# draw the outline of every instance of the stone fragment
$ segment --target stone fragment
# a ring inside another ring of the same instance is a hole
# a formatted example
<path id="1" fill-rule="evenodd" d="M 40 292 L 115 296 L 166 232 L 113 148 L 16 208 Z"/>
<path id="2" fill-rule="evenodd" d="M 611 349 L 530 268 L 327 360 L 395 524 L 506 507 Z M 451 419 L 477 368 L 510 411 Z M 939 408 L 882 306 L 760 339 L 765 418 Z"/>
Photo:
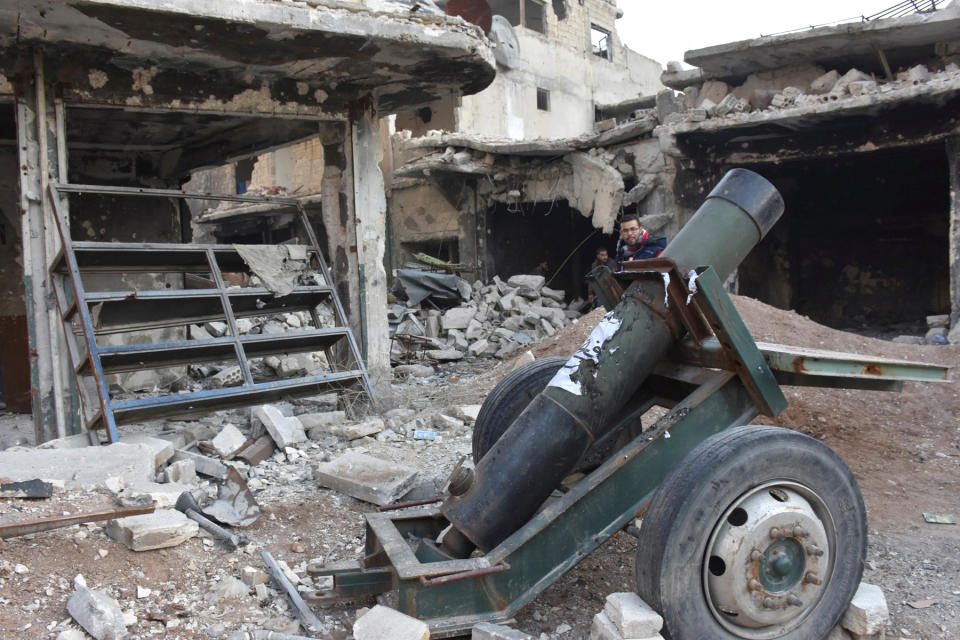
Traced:
<path id="1" fill-rule="evenodd" d="M 532 640 L 533 636 L 507 626 L 503 625 L 488 623 L 480 623 L 473 627 L 471 633 L 471 640 Z"/>
<path id="2" fill-rule="evenodd" d="M 703 104 L 709 100 L 712 106 L 718 104 L 726 97 L 730 90 L 729 85 L 721 81 L 711 80 L 704 83 L 700 89 L 699 96 L 699 102 L 698 106 L 709 111 L 708 107 Z"/>
<path id="3" fill-rule="evenodd" d="M 191 490 L 193 486 L 184 484 L 170 483 L 157 483 L 145 481 L 132 483 L 125 488 L 119 495 L 121 503 L 135 505 L 152 502 L 159 509 L 166 509 L 174 507 L 178 498 L 183 492 Z"/>
<path id="4" fill-rule="evenodd" d="M 317 369 L 317 365 L 309 353 L 302 353 L 282 358 L 276 372 L 282 378 L 301 377 L 309 375 Z"/>
<path id="5" fill-rule="evenodd" d="M 457 418 L 469 422 L 475 422 L 482 407 L 480 404 L 474 404 L 470 405 L 463 405 L 455 408 Z"/>
<path id="6" fill-rule="evenodd" d="M 228 468 L 220 461 L 195 452 L 182 449 L 177 449 L 172 460 L 175 462 L 185 460 L 193 462 L 196 473 L 219 479 L 223 479 L 227 476 Z"/>
<path id="7" fill-rule="evenodd" d="M 473 341 L 483 337 L 483 324 L 475 318 L 472 318 L 465 330 L 464 336 L 469 341 Z"/>
<path id="8" fill-rule="evenodd" d="M 346 413 L 343 411 L 327 411 L 329 412 L 302 414 L 297 416 L 304 428 L 308 430 L 318 427 L 323 427 L 344 422 L 346 419 Z"/>
<path id="9" fill-rule="evenodd" d="M 949 344 L 956 344 L 960 343 L 960 322 L 958 322 L 956 326 L 951 328 L 947 335 Z"/>
<path id="10" fill-rule="evenodd" d="M 155 451 L 155 468 L 158 468 L 171 459 L 174 453 L 174 447 L 170 441 L 156 437 L 142 434 L 132 434 L 123 436 L 121 441 L 130 444 L 144 444 L 149 446 Z"/>
<path id="11" fill-rule="evenodd" d="M 203 327 L 208 334 L 215 337 L 221 337 L 227 333 L 228 327 L 227 323 L 218 321 L 204 323 Z"/>
<path id="12" fill-rule="evenodd" d="M 407 365 L 400 365 L 394 368 L 394 373 L 399 376 L 406 376 L 420 378 L 427 377 L 435 373 L 435 369 L 431 365 L 415 364 L 411 364 Z"/>
<path id="13" fill-rule="evenodd" d="M 6 481 L 16 482 L 39 479 L 71 488 L 90 489 L 102 485 L 108 478 L 121 477 L 125 484 L 150 481 L 154 478 L 156 453 L 150 446 L 143 444 L 128 444 L 120 442 L 105 446 L 76 448 L 25 448 L 15 447 L 0 452 L 0 473 Z"/>
<path id="14" fill-rule="evenodd" d="M 656 111 L 658 120 L 662 123 L 671 115 L 677 112 L 679 108 L 673 89 L 666 88 L 658 92 L 656 96 Z"/>
<path id="15" fill-rule="evenodd" d="M 930 78 L 930 73 L 926 66 L 919 64 L 907 70 L 906 75 L 906 80 L 915 85 L 928 81 Z"/>
<path id="16" fill-rule="evenodd" d="M 527 287 L 532 289 L 538 291 L 545 285 L 545 276 L 527 274 L 519 274 L 510 277 L 506 283 L 511 287 Z"/>
<path id="17" fill-rule="evenodd" d="M 836 70 L 831 70 L 812 81 L 810 87 L 810 93 L 818 95 L 829 93 L 840 78 L 840 73 Z"/>
<path id="18" fill-rule="evenodd" d="M 240 318 L 235 320 L 236 327 L 239 334 L 247 334 L 251 332 L 256 325 L 252 320 L 245 318 Z"/>
<path id="19" fill-rule="evenodd" d="M 563 303 L 565 299 L 565 291 L 561 290 L 554 290 L 545 286 L 541 288 L 540 293 L 543 297 L 547 298 Z"/>
<path id="20" fill-rule="evenodd" d="M 278 408 L 272 405 L 260 405 L 252 409 L 252 417 L 262 423 L 279 448 L 283 448 L 308 440 L 303 426 L 296 417 L 285 417 Z"/>
<path id="21" fill-rule="evenodd" d="M 432 423 L 435 428 L 443 430 L 448 430 L 455 433 L 465 430 L 465 423 L 460 419 L 441 413 L 433 414 Z"/>
<path id="22" fill-rule="evenodd" d="M 217 435 L 210 441 L 213 448 L 219 456 L 225 459 L 230 459 L 238 449 L 246 443 L 247 437 L 235 426 L 231 424 L 226 424 Z"/>
<path id="23" fill-rule="evenodd" d="M 434 360 L 441 361 L 453 361 L 462 359 L 465 355 L 463 353 L 455 349 L 431 349 L 424 352 L 426 356 Z"/>
<path id="24" fill-rule="evenodd" d="M 844 93 L 851 82 L 866 81 L 872 80 L 872 77 L 855 68 L 852 68 L 837 80 L 830 92 L 834 94 L 840 94 Z"/>
<path id="25" fill-rule="evenodd" d="M 663 627 L 663 618 L 658 614 L 636 594 L 630 592 L 608 594 L 603 612 L 625 638 L 646 638 L 655 636 Z"/>
<path id="26" fill-rule="evenodd" d="M 929 329 L 924 336 L 924 342 L 927 344 L 936 344 L 943 345 L 948 344 L 948 332 L 946 328 L 940 327 Z"/>
<path id="27" fill-rule="evenodd" d="M 889 618 L 889 612 L 884 595 L 880 587 L 866 583 L 861 583 L 850 605 L 841 620 L 840 625 L 855 635 L 867 636 L 881 632 L 885 627 Z"/>
<path id="28" fill-rule="evenodd" d="M 515 362 L 512 370 L 515 370 L 520 367 L 535 361 L 535 357 L 532 352 L 528 350 L 521 355 Z"/>
<path id="29" fill-rule="evenodd" d="M 851 95 L 857 96 L 858 95 L 863 95 L 876 92 L 877 84 L 873 79 L 868 81 L 862 81 L 852 82 L 847 85 L 847 89 Z"/>
<path id="30" fill-rule="evenodd" d="M 94 591 L 88 588 L 82 575 L 78 575 L 74 581 L 74 591 L 67 604 L 67 611 L 80 626 L 91 636 L 99 640 L 120 640 L 126 637 L 126 621 L 118 602 L 101 591 Z"/>
<path id="31" fill-rule="evenodd" d="M 591 627 L 589 636 L 589 640 L 623 640 L 624 637 L 619 633 L 616 627 L 610 619 L 602 612 L 594 616 Z"/>
<path id="32" fill-rule="evenodd" d="M 57 636 L 55 640 L 87 640 L 88 635 L 79 629 L 72 628 L 61 631 Z"/>
<path id="33" fill-rule="evenodd" d="M 609 118 L 594 123 L 594 128 L 595 132 L 600 133 L 611 129 L 616 126 L 616 118 Z"/>
<path id="34" fill-rule="evenodd" d="M 476 356 L 482 354 L 486 349 L 489 345 L 488 339 L 479 339 L 469 346 L 468 351 L 469 355 Z"/>
<path id="35" fill-rule="evenodd" d="M 192 460 L 180 460 L 169 464 L 166 470 L 168 482 L 173 483 L 187 485 L 194 485 L 198 482 L 195 464 Z"/>
<path id="36" fill-rule="evenodd" d="M 137 599 L 141 599 L 149 597 L 152 593 L 151 589 L 137 585 L 136 590 L 136 595 Z"/>
<path id="37" fill-rule="evenodd" d="M 353 625 L 353 636 L 357 640 L 430 640 L 430 631 L 428 625 L 421 621 L 384 606 L 376 605 L 365 614 L 358 618 Z"/>
<path id="38" fill-rule="evenodd" d="M 379 459 L 355 451 L 351 451 L 331 461 L 319 464 L 316 469 L 316 478 L 322 486 L 339 491 L 356 498 L 382 506 L 389 504 L 404 495 L 413 485 L 417 476 L 417 470 L 406 466 Z"/>
<path id="39" fill-rule="evenodd" d="M 144 551 L 175 546 L 198 534 L 198 524 L 179 511 L 171 509 L 162 509 L 149 514 L 109 520 L 105 529 L 108 536 L 124 544 L 133 551 Z"/>
<path id="40" fill-rule="evenodd" d="M 372 417 L 357 423 L 342 423 L 330 425 L 326 428 L 328 432 L 335 436 L 349 440 L 353 440 L 376 434 L 382 431 L 386 428 L 384 421 L 378 417 Z"/>
<path id="41" fill-rule="evenodd" d="M 474 307 L 461 306 L 448 309 L 441 318 L 442 329 L 446 331 L 452 329 L 466 329 L 471 319 L 473 319 L 477 311 Z"/>

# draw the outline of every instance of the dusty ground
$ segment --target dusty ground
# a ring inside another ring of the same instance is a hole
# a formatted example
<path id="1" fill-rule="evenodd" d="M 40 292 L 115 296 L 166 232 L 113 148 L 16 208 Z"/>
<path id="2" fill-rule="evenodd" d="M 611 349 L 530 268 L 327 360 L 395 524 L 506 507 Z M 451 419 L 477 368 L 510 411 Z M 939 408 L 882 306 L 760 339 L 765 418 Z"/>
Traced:
<path id="1" fill-rule="evenodd" d="M 431 443 L 366 439 L 349 444 L 307 443 L 295 460 L 279 454 L 252 470 L 260 488 L 255 493 L 268 514 L 244 532 L 254 543 L 244 551 L 228 552 L 202 536 L 164 551 L 133 553 L 105 536 L 99 525 L 86 525 L 0 542 L 0 638 L 52 638 L 69 624 L 65 607 L 74 574 L 82 573 L 92 588 L 105 588 L 138 617 L 137 624 L 127 629 L 137 637 L 224 638 L 241 629 L 267 628 L 292 632 L 287 605 L 278 596 L 261 605 L 252 595 L 219 599 L 216 587 L 228 576 L 238 577 L 243 566 L 263 567 L 258 551 L 264 548 L 296 569 L 317 556 L 328 561 L 357 558 L 361 549 L 363 513 L 373 510 L 369 505 L 315 486 L 311 465 L 353 446 L 378 456 L 419 466 L 427 484 L 442 481 L 460 455 L 470 452 L 470 431 L 460 430 Z M 922 512 L 960 516 L 958 469 L 960 465 L 960 392 L 956 384 L 907 384 L 901 394 L 792 387 L 785 389 L 791 406 L 778 418 L 757 420 L 800 430 L 824 441 L 845 459 L 858 479 L 866 501 L 871 536 L 865 580 L 883 587 L 892 614 L 887 638 L 960 638 L 960 526 L 925 523 Z M 587 637 L 590 622 L 609 592 L 631 590 L 636 541 L 622 532 L 572 570 L 517 616 L 517 627 L 536 636 L 573 640 Z M 831 330 L 792 313 L 777 310 L 741 297 L 736 301 L 757 340 L 953 365 L 960 365 L 960 346 L 906 346 Z M 432 413 L 454 406 L 476 404 L 509 368 L 506 364 L 491 368 L 488 362 L 451 364 L 431 378 L 396 384 L 397 406 L 413 409 L 425 428 Z M 0 522 L 97 508 L 113 502 L 113 497 L 106 492 L 57 492 L 51 501 L 0 500 Z M 570 355 L 599 316 L 596 312 L 535 348 L 536 356 Z M 319 613 L 340 639 L 346 637 L 355 612 L 355 606 Z M 150 595 L 137 599 L 137 586 L 150 588 Z M 29 423 L 20 418 L 19 427 L 29 434 Z M 1 420 L 10 434 L 12 417 Z M 27 571 L 16 573 L 18 563 Z"/>

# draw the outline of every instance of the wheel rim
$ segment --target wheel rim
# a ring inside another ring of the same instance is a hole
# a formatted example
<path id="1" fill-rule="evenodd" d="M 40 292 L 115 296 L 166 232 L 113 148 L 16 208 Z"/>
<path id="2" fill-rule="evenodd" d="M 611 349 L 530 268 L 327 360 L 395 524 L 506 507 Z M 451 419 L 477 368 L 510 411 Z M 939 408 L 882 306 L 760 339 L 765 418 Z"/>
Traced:
<path id="1" fill-rule="evenodd" d="M 714 526 L 703 562 L 704 593 L 712 614 L 725 629 L 738 637 L 754 640 L 765 640 L 782 636 L 797 628 L 822 599 L 832 573 L 836 548 L 836 530 L 830 513 L 822 499 L 806 486 L 790 482 L 771 482 L 752 489 L 731 504 Z"/>

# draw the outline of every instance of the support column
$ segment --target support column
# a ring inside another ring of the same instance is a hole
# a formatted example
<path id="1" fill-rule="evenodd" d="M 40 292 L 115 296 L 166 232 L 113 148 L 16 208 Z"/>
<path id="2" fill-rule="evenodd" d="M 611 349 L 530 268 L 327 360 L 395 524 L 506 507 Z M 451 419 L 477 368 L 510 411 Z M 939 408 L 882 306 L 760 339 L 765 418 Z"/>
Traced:
<path id="1" fill-rule="evenodd" d="M 367 111 L 354 126 L 353 166 L 355 210 L 356 214 L 358 249 L 364 295 L 362 299 L 367 370 L 376 395 L 383 400 L 389 394 L 392 375 L 390 363 L 390 342 L 387 315 L 387 280 L 384 262 L 387 212 L 384 179 L 380 168 L 383 152 L 380 136 L 380 121 Z"/>
<path id="2" fill-rule="evenodd" d="M 59 139 L 57 131 L 62 131 L 63 104 L 56 105 L 51 92 L 45 81 L 42 49 L 33 53 L 33 74 L 22 81 L 16 102 L 21 220 L 24 275 L 29 343 L 31 358 L 31 396 L 36 440 L 40 442 L 65 435 L 75 419 L 65 407 L 72 402 L 64 391 L 71 387 L 65 380 L 61 359 L 63 338 L 48 269 L 60 246 L 57 228 L 48 199 L 47 189 L 51 181 L 59 180 L 66 169 L 64 141 Z"/>
<path id="3" fill-rule="evenodd" d="M 951 327 L 956 327 L 960 318 L 960 137 L 948 138 L 945 145 L 948 161 L 948 167 L 950 191 L 949 234 L 949 246 L 950 304 Z"/>

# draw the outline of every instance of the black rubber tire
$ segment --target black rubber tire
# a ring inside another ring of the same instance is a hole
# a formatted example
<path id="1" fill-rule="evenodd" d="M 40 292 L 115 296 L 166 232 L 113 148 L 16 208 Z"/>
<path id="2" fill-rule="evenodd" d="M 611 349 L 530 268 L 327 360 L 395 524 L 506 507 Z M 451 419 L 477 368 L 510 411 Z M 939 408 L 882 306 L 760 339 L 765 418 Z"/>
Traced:
<path id="1" fill-rule="evenodd" d="M 735 427 L 708 438 L 685 456 L 658 488 L 642 521 L 636 561 L 637 594 L 664 617 L 664 635 L 674 640 L 738 640 L 748 636 L 726 630 L 715 618 L 706 599 L 702 568 L 714 525 L 731 504 L 754 488 L 770 482 L 784 481 L 800 484 L 815 492 L 831 515 L 835 526 L 834 568 L 821 599 L 796 627 L 775 640 L 820 640 L 826 637 L 842 616 L 861 581 L 867 541 L 866 514 L 861 495 L 850 469 L 836 453 L 815 439 L 790 430 L 766 426 Z"/>
<path id="2" fill-rule="evenodd" d="M 545 387 L 568 358 L 555 357 L 539 359 L 518 368 L 503 378 L 486 397 L 479 412 L 473 428 L 472 449 L 474 464 L 478 462 L 529 404 Z"/>

